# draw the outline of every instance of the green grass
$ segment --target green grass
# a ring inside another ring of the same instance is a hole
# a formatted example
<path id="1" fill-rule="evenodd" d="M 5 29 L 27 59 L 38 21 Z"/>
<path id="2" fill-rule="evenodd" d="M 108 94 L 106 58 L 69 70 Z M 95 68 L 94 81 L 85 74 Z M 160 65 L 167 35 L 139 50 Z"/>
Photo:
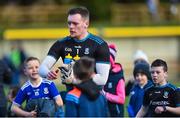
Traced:
<path id="1" fill-rule="evenodd" d="M 124 117 L 128 117 L 127 107 L 129 102 L 129 98 L 131 97 L 127 96 L 126 96 L 124 108 Z"/>

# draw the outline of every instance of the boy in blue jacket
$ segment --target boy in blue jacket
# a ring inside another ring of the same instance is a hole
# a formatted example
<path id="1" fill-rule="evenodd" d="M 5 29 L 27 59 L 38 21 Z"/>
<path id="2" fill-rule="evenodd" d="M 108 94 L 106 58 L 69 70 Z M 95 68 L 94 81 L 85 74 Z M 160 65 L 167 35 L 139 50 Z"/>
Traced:
<path id="1" fill-rule="evenodd" d="M 95 74 L 94 70 L 95 66 L 95 64 L 94 59 L 86 57 L 82 57 L 81 59 L 76 62 L 75 63 L 73 67 L 73 71 L 75 79 L 73 80 L 75 84 L 75 86 L 72 90 L 67 93 L 66 98 L 65 116 L 68 117 L 106 117 L 108 112 L 107 113 L 108 109 L 107 104 L 105 97 L 101 94 L 100 93 L 100 89 L 99 87 L 92 79 L 93 74 Z"/>
<path id="2" fill-rule="evenodd" d="M 130 95 L 130 99 L 128 107 L 128 113 L 130 117 L 135 117 L 141 107 L 141 106 L 143 102 L 143 100 L 144 92 L 147 87 L 152 85 L 151 79 L 150 70 L 149 64 L 145 63 L 137 63 L 134 68 L 133 73 L 136 83 L 131 90 Z"/>

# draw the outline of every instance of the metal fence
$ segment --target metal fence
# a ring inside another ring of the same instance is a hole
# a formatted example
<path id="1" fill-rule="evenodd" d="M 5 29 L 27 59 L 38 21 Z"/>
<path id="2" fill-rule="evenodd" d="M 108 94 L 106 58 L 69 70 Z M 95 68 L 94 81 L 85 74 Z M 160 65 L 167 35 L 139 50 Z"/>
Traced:
<path id="1" fill-rule="evenodd" d="M 67 5 L 60 5 L 62 6 L 56 5 L 43 5 L 23 6 L 18 6 L 10 5 L 8 6 L 0 7 L 0 23 L 6 25 L 22 24 L 29 23 L 39 23 L 43 24 L 54 23 L 62 23 L 66 22 L 66 17 L 68 9 L 73 6 Z M 109 22 L 116 25 L 121 24 L 131 23 L 146 24 L 150 24 L 155 22 L 157 23 L 168 22 L 166 23 L 171 22 L 180 23 L 180 6 L 178 3 L 177 8 L 177 14 L 172 14 L 170 11 L 170 4 L 160 4 L 158 8 L 158 20 L 153 20 L 153 18 L 151 14 L 150 14 L 146 5 L 146 4 L 141 3 L 143 4 L 114 4 L 110 5 L 110 9 L 111 17 Z"/>

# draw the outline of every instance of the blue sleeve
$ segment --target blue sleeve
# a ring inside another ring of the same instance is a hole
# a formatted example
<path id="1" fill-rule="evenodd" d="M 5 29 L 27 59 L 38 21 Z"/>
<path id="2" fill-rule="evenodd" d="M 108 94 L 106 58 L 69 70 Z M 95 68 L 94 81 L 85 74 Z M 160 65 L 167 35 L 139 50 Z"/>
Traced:
<path id="1" fill-rule="evenodd" d="M 20 89 L 17 95 L 16 96 L 15 100 L 13 101 L 19 105 L 21 105 L 27 98 L 27 96 L 25 90 Z"/>
<path id="2" fill-rule="evenodd" d="M 77 109 L 78 111 L 77 104 L 74 102 L 70 101 L 66 100 L 65 114 L 65 117 L 77 117 L 78 116 L 78 112 Z"/>
<path id="3" fill-rule="evenodd" d="M 54 82 L 51 82 L 49 89 L 50 93 L 53 98 L 57 96 L 58 95 L 60 95 L 58 90 L 55 85 Z"/>
<path id="4" fill-rule="evenodd" d="M 128 113 L 129 117 L 135 117 L 135 114 L 133 109 L 131 105 L 129 104 L 127 108 Z"/>
<path id="5" fill-rule="evenodd" d="M 143 106 L 147 106 L 151 103 L 150 102 L 148 95 L 149 94 L 147 89 L 146 91 L 145 89 L 144 93 L 143 102 Z"/>
<path id="6" fill-rule="evenodd" d="M 134 93 L 133 95 L 134 88 L 132 88 L 130 92 L 130 98 L 129 103 L 127 109 L 129 116 L 130 117 L 134 117 L 135 115 L 133 107 L 135 102 Z"/>

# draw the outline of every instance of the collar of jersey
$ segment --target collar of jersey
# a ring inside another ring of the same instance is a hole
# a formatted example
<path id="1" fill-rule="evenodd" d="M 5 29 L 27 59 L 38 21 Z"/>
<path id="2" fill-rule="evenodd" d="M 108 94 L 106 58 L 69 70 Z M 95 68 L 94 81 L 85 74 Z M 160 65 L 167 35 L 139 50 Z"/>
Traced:
<path id="1" fill-rule="evenodd" d="M 77 42 L 83 42 L 87 39 L 89 38 L 90 34 L 89 32 L 88 34 L 85 38 L 81 39 L 77 39 L 75 38 L 73 39 Z"/>
<path id="2" fill-rule="evenodd" d="M 159 88 L 163 88 L 169 85 L 169 83 L 168 81 L 165 85 L 155 86 L 155 87 Z"/>
<path id="3" fill-rule="evenodd" d="M 34 88 L 35 88 L 39 87 L 42 82 L 42 78 L 40 76 L 40 82 L 39 82 L 37 86 L 36 84 L 36 86 L 32 84 L 30 80 L 29 81 L 30 85 Z"/>

